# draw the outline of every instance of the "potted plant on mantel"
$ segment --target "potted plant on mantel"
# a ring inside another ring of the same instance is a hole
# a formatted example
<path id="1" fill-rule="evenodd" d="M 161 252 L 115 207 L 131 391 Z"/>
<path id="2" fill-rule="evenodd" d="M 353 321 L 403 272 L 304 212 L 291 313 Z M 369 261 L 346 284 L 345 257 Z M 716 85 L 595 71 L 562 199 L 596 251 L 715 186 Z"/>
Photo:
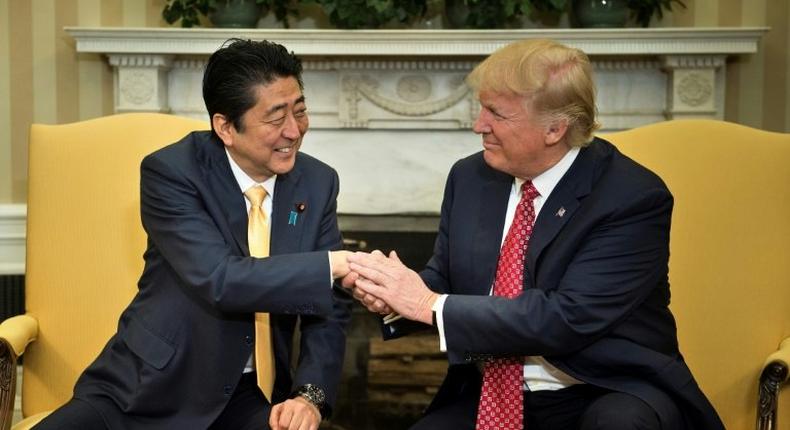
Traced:
<path id="1" fill-rule="evenodd" d="M 167 23 L 173 24 L 180 20 L 182 27 L 192 27 L 200 24 L 200 16 L 207 16 L 214 26 L 228 28 L 255 28 L 263 10 L 272 12 L 279 21 L 283 22 L 284 28 L 289 28 L 288 15 L 296 15 L 297 11 L 294 4 L 297 0 L 168 0 L 161 14 Z"/>
<path id="2" fill-rule="evenodd" d="M 637 23 L 643 27 L 648 27 L 651 19 L 653 15 L 656 15 L 658 19 L 663 19 L 663 10 L 671 11 L 673 3 L 677 4 L 684 8 L 687 6 L 680 0 L 627 0 L 629 10 Z"/>
<path id="3" fill-rule="evenodd" d="M 671 11 L 674 3 L 685 8 L 685 4 L 680 0 L 571 0 L 571 16 L 573 24 L 579 27 L 591 28 L 624 27 L 630 15 L 640 27 L 648 27 L 651 20 L 654 15 L 659 19 L 663 18 L 664 11 Z"/>
<path id="4" fill-rule="evenodd" d="M 396 24 L 411 24 L 425 15 L 427 8 L 427 0 L 399 0 L 395 1 L 389 0 L 299 0 L 303 3 L 317 3 L 322 7 L 328 18 L 330 23 L 337 28 L 348 29 L 360 29 L 364 28 L 373 29 Z"/>
<path id="5" fill-rule="evenodd" d="M 453 28 L 476 28 L 481 29 L 510 27 L 518 24 L 518 18 L 523 17 L 530 18 L 533 14 L 558 16 L 566 9 L 568 0 L 445 0 L 446 14 L 448 22 Z"/>

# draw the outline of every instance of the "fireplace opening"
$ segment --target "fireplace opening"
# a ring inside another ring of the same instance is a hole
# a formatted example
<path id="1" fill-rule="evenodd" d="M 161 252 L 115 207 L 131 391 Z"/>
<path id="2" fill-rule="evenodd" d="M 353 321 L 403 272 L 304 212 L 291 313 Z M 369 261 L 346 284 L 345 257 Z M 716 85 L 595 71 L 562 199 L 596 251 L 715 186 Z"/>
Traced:
<path id="1" fill-rule="evenodd" d="M 381 337 L 381 317 L 371 313 L 357 302 L 353 305 L 351 325 L 348 332 L 346 355 L 339 393 L 333 417 L 321 427 L 326 429 L 341 430 L 401 430 L 407 428 L 417 420 L 434 395 L 444 376 L 447 364 L 445 354 L 439 351 L 438 336 L 434 330 L 428 329 L 424 332 L 400 339 L 384 342 Z M 389 231 L 356 229 L 343 231 L 345 245 L 347 250 L 368 252 L 377 249 L 385 253 L 395 249 L 401 261 L 416 272 L 422 270 L 431 256 L 436 235 L 436 231 Z"/>

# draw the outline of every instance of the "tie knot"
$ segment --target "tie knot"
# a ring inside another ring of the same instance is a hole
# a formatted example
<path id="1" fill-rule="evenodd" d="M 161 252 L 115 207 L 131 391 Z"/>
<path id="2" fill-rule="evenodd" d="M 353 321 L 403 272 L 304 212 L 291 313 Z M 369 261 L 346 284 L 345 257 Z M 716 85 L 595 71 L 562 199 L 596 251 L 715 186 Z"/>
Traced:
<path id="1" fill-rule="evenodd" d="M 522 194 L 522 199 L 531 201 L 538 196 L 540 196 L 540 194 L 531 181 L 532 180 L 528 180 L 523 183 L 521 188 Z"/>
<path id="2" fill-rule="evenodd" d="M 261 207 L 263 201 L 267 194 L 266 190 L 260 185 L 256 185 L 251 187 L 244 192 L 245 197 L 250 201 L 251 205 L 257 207 Z"/>

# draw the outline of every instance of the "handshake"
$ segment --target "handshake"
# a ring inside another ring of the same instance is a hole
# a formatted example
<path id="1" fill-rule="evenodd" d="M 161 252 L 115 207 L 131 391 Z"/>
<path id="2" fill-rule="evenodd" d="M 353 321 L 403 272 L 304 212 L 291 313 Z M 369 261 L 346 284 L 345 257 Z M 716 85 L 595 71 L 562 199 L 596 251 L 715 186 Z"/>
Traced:
<path id="1" fill-rule="evenodd" d="M 401 262 L 394 250 L 388 256 L 380 251 L 376 250 L 370 253 L 342 251 L 330 251 L 333 278 L 340 279 L 341 286 L 346 289 L 369 310 L 386 316 L 385 323 L 401 317 L 427 324 L 432 324 L 432 307 L 439 295 L 428 288 L 417 273 L 411 270 Z"/>

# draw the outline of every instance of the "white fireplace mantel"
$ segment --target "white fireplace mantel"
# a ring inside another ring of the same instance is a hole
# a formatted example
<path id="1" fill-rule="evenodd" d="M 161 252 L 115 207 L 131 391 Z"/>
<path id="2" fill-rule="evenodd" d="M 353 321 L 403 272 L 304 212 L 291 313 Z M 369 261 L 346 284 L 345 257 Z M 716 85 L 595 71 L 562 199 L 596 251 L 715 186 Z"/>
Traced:
<path id="1" fill-rule="evenodd" d="M 103 53 L 115 72 L 115 112 L 156 111 L 207 119 L 201 95 L 202 70 L 209 55 L 231 37 L 279 42 L 303 58 L 305 91 L 309 106 L 311 129 L 302 148 L 338 169 L 342 183 L 337 209 L 344 215 L 437 214 L 446 175 L 453 161 L 480 149 L 479 139 L 470 130 L 479 106 L 462 79 L 486 55 L 512 41 L 529 38 L 551 38 L 586 51 L 592 59 L 598 91 L 599 118 L 605 131 L 625 129 L 667 119 L 689 117 L 724 118 L 725 66 L 728 57 L 755 53 L 767 28 L 723 28 L 454 30 L 365 30 L 118 28 L 65 28 L 74 37 L 78 53 Z"/>
<path id="2" fill-rule="evenodd" d="M 476 56 L 486 56 L 501 46 L 516 40 L 530 38 L 550 38 L 583 50 L 589 55 L 642 56 L 647 55 L 731 55 L 755 53 L 760 38 L 768 29 L 763 27 L 739 28 L 556 29 L 482 30 L 315 30 L 293 29 L 286 30 L 252 29 L 229 30 L 224 29 L 136 28 L 89 28 L 67 27 L 66 31 L 77 40 L 77 51 L 111 54 L 210 54 L 229 38 L 265 39 L 280 43 L 302 56 Z"/>

